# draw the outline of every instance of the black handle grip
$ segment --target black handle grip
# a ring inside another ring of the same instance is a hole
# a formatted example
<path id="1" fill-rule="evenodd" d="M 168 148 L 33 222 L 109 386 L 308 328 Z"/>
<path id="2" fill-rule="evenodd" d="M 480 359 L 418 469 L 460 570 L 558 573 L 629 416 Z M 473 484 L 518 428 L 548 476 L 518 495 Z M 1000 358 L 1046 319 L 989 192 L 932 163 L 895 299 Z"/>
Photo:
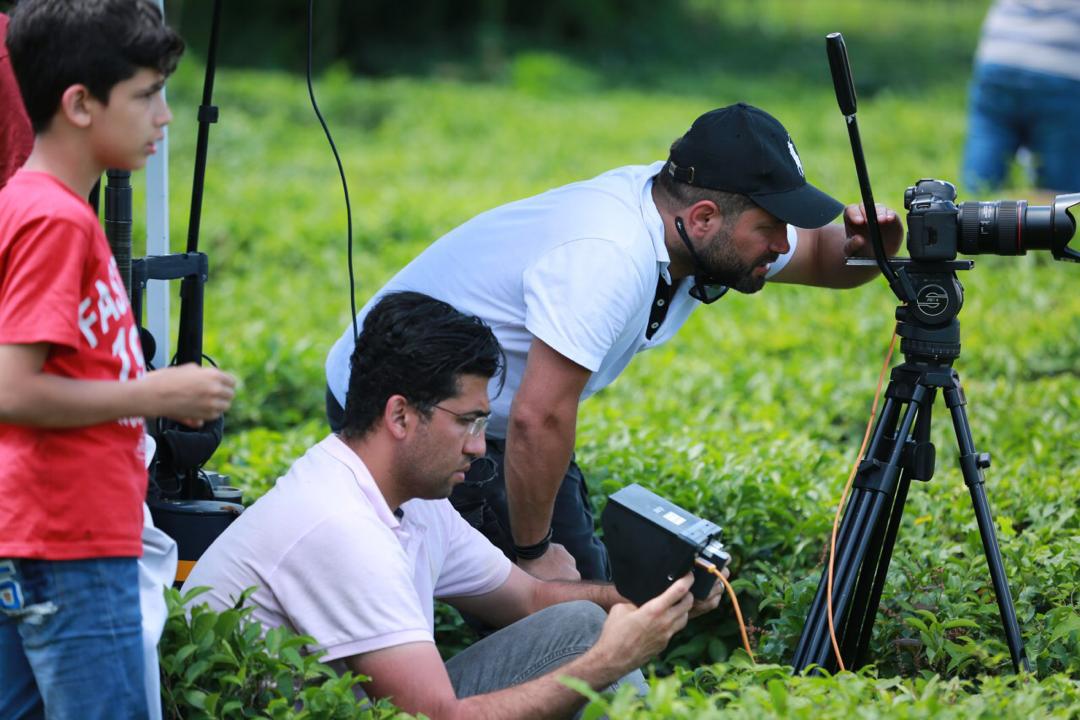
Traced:
<path id="1" fill-rule="evenodd" d="M 847 116 L 853 115 L 856 111 L 857 101 L 845 43 L 842 34 L 837 31 L 826 35 L 826 45 L 828 58 L 838 104 L 843 114 Z"/>

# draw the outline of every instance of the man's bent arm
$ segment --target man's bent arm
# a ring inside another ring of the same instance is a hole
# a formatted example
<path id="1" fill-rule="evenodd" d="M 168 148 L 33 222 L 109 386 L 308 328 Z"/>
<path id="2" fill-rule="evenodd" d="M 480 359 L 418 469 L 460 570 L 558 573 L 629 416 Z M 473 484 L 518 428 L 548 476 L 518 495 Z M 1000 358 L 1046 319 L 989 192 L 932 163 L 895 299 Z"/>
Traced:
<path id="1" fill-rule="evenodd" d="M 559 678 L 566 676 L 578 678 L 597 690 L 603 689 L 643 664 L 666 646 L 673 634 L 685 627 L 692 600 L 689 590 L 693 576 L 687 575 L 677 581 L 662 594 L 638 608 L 625 604 L 614 605 L 595 645 L 581 656 L 545 675 L 525 683 L 491 693 L 458 699 L 434 643 L 411 643 L 346 658 L 345 662 L 351 670 L 371 678 L 363 687 L 374 698 L 388 697 L 398 707 L 410 713 L 422 713 L 436 720 L 543 718 L 567 718 L 586 701 L 581 695 L 565 686 Z"/>
<path id="2" fill-rule="evenodd" d="M 849 288 L 858 286 L 879 276 L 881 271 L 876 267 L 850 267 L 845 264 L 847 257 L 874 257 L 868 228 L 860 205 L 849 205 L 844 212 L 844 224 L 832 224 L 816 229 L 798 229 L 799 240 L 794 255 L 786 266 L 778 272 L 772 281 L 832 288 Z M 877 216 L 887 254 L 891 256 L 896 253 L 903 238 L 903 227 L 896 213 L 880 204 Z"/>
<path id="3" fill-rule="evenodd" d="M 509 421 L 505 459 L 505 472 L 511 530 L 515 544 L 525 546 L 536 544 L 544 538 L 550 528 L 555 497 L 569 465 L 575 442 L 577 413 L 580 396 L 591 375 L 590 371 L 566 358 L 538 338 L 533 338 L 522 381 L 512 404 Z M 541 570 L 541 576 L 574 579 L 573 574 L 558 570 L 554 576 L 546 572 L 559 569 L 547 567 L 544 560 L 552 562 L 557 547 L 536 560 L 522 564 L 528 570 Z"/>
<path id="4" fill-rule="evenodd" d="M 619 602 L 629 602 L 619 594 L 613 585 L 606 583 L 579 582 L 538 579 L 513 565 L 507 580 L 496 590 L 480 595 L 442 598 L 448 603 L 459 610 L 480 618 L 492 626 L 501 628 L 552 605 L 579 600 L 590 601 L 607 610 Z"/>
<path id="5" fill-rule="evenodd" d="M 437 648 L 431 643 L 411 643 L 352 657 L 346 661 L 349 669 L 372 678 L 364 686 L 366 693 L 375 698 L 388 697 L 394 705 L 410 713 L 422 713 L 436 720 L 509 720 L 513 718 L 567 718 L 586 703 L 584 697 L 561 682 L 560 677 L 571 676 L 581 679 L 597 690 L 613 683 L 634 668 L 610 661 L 600 653 L 591 651 L 552 672 L 523 684 L 486 694 L 458 699 Z"/>

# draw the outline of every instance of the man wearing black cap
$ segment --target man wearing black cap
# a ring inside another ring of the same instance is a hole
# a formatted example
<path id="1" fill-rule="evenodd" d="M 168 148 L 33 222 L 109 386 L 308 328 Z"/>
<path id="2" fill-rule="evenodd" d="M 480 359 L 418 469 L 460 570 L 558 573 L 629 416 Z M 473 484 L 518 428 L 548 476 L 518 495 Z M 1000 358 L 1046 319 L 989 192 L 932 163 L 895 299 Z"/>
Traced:
<path id="1" fill-rule="evenodd" d="M 427 293 L 488 322 L 507 355 L 505 387 L 492 386 L 486 462 L 477 462 L 450 499 L 460 513 L 523 568 L 539 578 L 607 579 L 609 571 L 605 549 L 596 537 L 584 479 L 573 457 L 578 403 L 612 382 L 636 353 L 668 341 L 698 306 L 718 300 L 729 288 L 749 294 L 760 290 L 767 279 L 827 287 L 852 287 L 873 278 L 875 269 L 845 267 L 847 256 L 871 254 L 860 207 L 848 206 L 843 225 L 826 225 L 844 209 L 842 204 L 806 182 L 801 159 L 789 134 L 773 116 L 742 103 L 705 113 L 672 145 L 668 162 L 624 167 L 483 213 L 441 237 L 383 287 L 360 312 L 360 321 L 384 293 L 407 290 Z M 340 425 L 353 342 L 350 325 L 327 358 L 327 410 L 332 428 Z M 899 247 L 903 230 L 895 213 L 879 207 L 878 216 L 890 255 Z"/>

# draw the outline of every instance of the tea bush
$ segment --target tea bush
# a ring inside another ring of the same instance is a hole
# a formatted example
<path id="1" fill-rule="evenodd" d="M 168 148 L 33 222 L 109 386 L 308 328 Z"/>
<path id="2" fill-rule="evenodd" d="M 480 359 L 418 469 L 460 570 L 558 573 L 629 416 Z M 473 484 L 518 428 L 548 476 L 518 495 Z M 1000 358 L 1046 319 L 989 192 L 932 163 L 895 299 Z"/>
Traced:
<path id="1" fill-rule="evenodd" d="M 404 716 L 385 701 L 372 704 L 359 700 L 353 689 L 359 678 L 347 672 L 341 675 L 301 650 L 311 639 L 278 627 L 263 633 L 263 628 L 250 618 L 253 608 L 246 604 L 250 591 L 238 599 L 237 607 L 218 613 L 209 610 L 206 605 L 193 602 L 205 587 L 182 595 L 175 589 L 166 590 L 168 617 L 160 645 L 161 683 L 164 716 L 170 720 L 235 719 L 252 717 L 337 719 L 356 718 L 380 720 Z"/>

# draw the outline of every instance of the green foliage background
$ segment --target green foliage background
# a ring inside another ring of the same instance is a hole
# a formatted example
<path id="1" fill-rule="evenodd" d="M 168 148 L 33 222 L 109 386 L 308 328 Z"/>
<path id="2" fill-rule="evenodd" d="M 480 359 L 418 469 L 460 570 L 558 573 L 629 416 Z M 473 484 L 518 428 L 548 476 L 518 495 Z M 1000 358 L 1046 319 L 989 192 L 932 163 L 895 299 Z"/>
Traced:
<path id="1" fill-rule="evenodd" d="M 939 402 L 937 476 L 913 488 L 875 632 L 876 674 L 794 679 L 772 664 L 788 661 L 822 569 L 823 550 L 841 489 L 859 446 L 893 323 L 894 299 L 882 281 L 842 293 L 775 285 L 752 297 L 733 295 L 695 315 L 675 341 L 638 359 L 617 383 L 583 405 L 577 447 L 599 511 L 607 494 L 634 481 L 722 525 L 734 555 L 734 577 L 761 667 L 747 666 L 730 612 L 717 612 L 678 635 L 654 669 L 662 676 L 647 699 L 598 701 L 613 717 L 807 716 L 986 717 L 1075 717 L 1080 711 L 1080 518 L 1078 514 L 1080 306 L 1076 268 L 1035 254 L 1019 258 L 978 257 L 974 272 L 964 273 L 963 354 L 958 362 L 978 450 L 993 452 L 987 487 L 1035 678 L 1014 680 L 948 418 Z M 685 0 L 634 41 L 617 34 L 605 43 L 516 42 L 511 28 L 448 50 L 419 45 L 369 76 L 357 76 L 344 61 L 325 66 L 314 87 L 343 157 L 353 201 L 358 305 L 435 238 L 481 210 L 618 166 L 657 160 L 700 112 L 741 99 L 766 108 L 783 121 L 797 142 L 810 180 L 850 203 L 859 199 L 845 128 L 835 104 L 821 37 L 832 30 L 845 32 L 860 94 L 859 120 L 877 199 L 899 209 L 904 188 L 921 177 L 957 178 L 965 127 L 965 89 L 985 0 L 948 2 L 824 0 L 709 3 Z M 349 321 L 343 201 L 333 159 L 307 100 L 302 77 L 280 71 L 227 68 L 219 72 L 215 97 L 222 119 L 212 130 L 201 248 L 212 258 L 205 349 L 242 382 L 215 464 L 255 497 L 326 431 L 322 416 L 324 354 Z M 189 57 L 167 89 L 177 118 L 170 128 L 174 248 L 184 238 L 202 67 Z M 441 608 L 438 633 L 445 653 L 470 641 L 455 614 Z M 1036 198 L 1016 171 L 1010 189 L 996 196 Z"/>

